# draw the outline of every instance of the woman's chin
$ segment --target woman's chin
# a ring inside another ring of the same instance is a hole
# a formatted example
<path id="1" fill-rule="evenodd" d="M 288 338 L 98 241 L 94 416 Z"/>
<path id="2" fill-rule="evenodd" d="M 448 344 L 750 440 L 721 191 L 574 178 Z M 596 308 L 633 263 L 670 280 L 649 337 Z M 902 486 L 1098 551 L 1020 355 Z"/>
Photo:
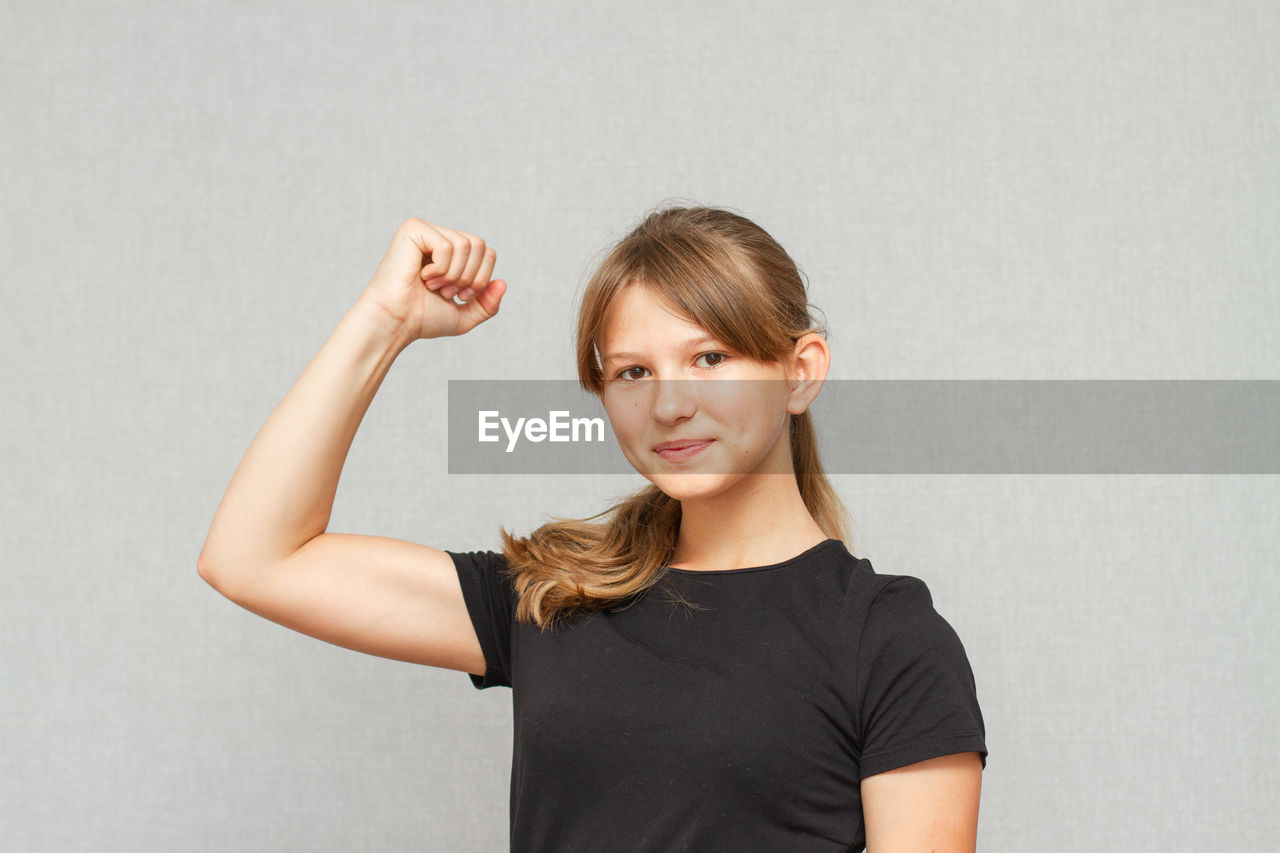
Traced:
<path id="1" fill-rule="evenodd" d="M 725 492 L 737 478 L 731 475 L 719 473 L 690 473 L 672 473 L 650 474 L 647 478 L 668 496 L 681 502 L 704 499 L 717 496 Z"/>

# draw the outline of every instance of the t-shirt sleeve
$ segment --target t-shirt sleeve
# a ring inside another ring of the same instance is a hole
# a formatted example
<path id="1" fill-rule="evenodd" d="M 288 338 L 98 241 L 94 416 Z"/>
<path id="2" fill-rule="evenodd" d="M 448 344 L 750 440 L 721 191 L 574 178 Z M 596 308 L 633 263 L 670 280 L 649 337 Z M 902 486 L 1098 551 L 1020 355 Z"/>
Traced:
<path id="1" fill-rule="evenodd" d="M 885 584 L 870 604 L 859 649 L 857 670 L 859 727 L 862 745 L 860 771 L 861 778 L 932 758 L 976 750 L 986 766 L 985 729 L 976 694 L 975 679 L 963 646 L 955 631 L 934 609 L 931 595 L 923 580 L 903 575 Z"/>
<path id="2" fill-rule="evenodd" d="M 515 608 L 515 590 L 506 575 L 507 563 L 502 553 L 490 551 L 455 552 L 446 551 L 454 561 L 466 606 L 486 661 L 486 671 L 483 676 L 468 673 L 476 689 L 511 685 L 511 653 Z"/>

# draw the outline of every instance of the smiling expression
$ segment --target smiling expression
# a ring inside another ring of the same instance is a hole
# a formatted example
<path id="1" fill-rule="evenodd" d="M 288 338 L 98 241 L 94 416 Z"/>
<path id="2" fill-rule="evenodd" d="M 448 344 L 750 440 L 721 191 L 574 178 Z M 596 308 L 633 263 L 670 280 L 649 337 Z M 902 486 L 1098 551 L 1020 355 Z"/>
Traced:
<path id="1" fill-rule="evenodd" d="M 618 294 L 599 342 L 605 382 L 601 398 L 624 454 L 636 470 L 674 499 L 707 498 L 724 492 L 749 474 L 793 472 L 788 439 L 789 380 L 783 364 L 758 361 L 736 353 L 697 325 L 677 315 L 643 286 L 628 285 Z"/>

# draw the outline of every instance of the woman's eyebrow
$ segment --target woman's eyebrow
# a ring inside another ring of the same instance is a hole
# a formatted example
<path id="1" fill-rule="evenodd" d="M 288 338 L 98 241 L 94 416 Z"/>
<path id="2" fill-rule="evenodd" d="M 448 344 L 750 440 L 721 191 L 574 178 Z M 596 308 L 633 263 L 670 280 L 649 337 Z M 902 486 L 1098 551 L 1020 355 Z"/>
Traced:
<path id="1" fill-rule="evenodd" d="M 709 336 L 703 336 L 686 341 L 679 345 L 685 350 L 692 349 L 707 344 L 720 344 L 719 339 Z M 645 357 L 645 353 L 638 353 L 627 351 L 619 351 L 610 353 L 605 356 L 605 362 L 607 363 L 619 360 L 632 359 L 641 359 Z"/>

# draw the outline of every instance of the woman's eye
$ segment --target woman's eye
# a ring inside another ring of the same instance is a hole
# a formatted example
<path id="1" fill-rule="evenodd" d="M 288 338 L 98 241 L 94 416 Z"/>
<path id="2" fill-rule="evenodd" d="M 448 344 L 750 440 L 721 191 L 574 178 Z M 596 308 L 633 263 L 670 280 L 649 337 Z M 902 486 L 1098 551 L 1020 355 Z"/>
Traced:
<path id="1" fill-rule="evenodd" d="M 624 369 L 617 376 L 624 381 L 635 381 L 643 378 L 643 372 L 645 368 L 636 366 Z"/>
<path id="2" fill-rule="evenodd" d="M 710 360 L 703 366 L 711 367 L 715 367 L 722 363 L 726 357 L 723 353 L 711 352 L 713 353 L 705 353 L 699 356 L 697 360 L 700 361 L 704 359 Z"/>

